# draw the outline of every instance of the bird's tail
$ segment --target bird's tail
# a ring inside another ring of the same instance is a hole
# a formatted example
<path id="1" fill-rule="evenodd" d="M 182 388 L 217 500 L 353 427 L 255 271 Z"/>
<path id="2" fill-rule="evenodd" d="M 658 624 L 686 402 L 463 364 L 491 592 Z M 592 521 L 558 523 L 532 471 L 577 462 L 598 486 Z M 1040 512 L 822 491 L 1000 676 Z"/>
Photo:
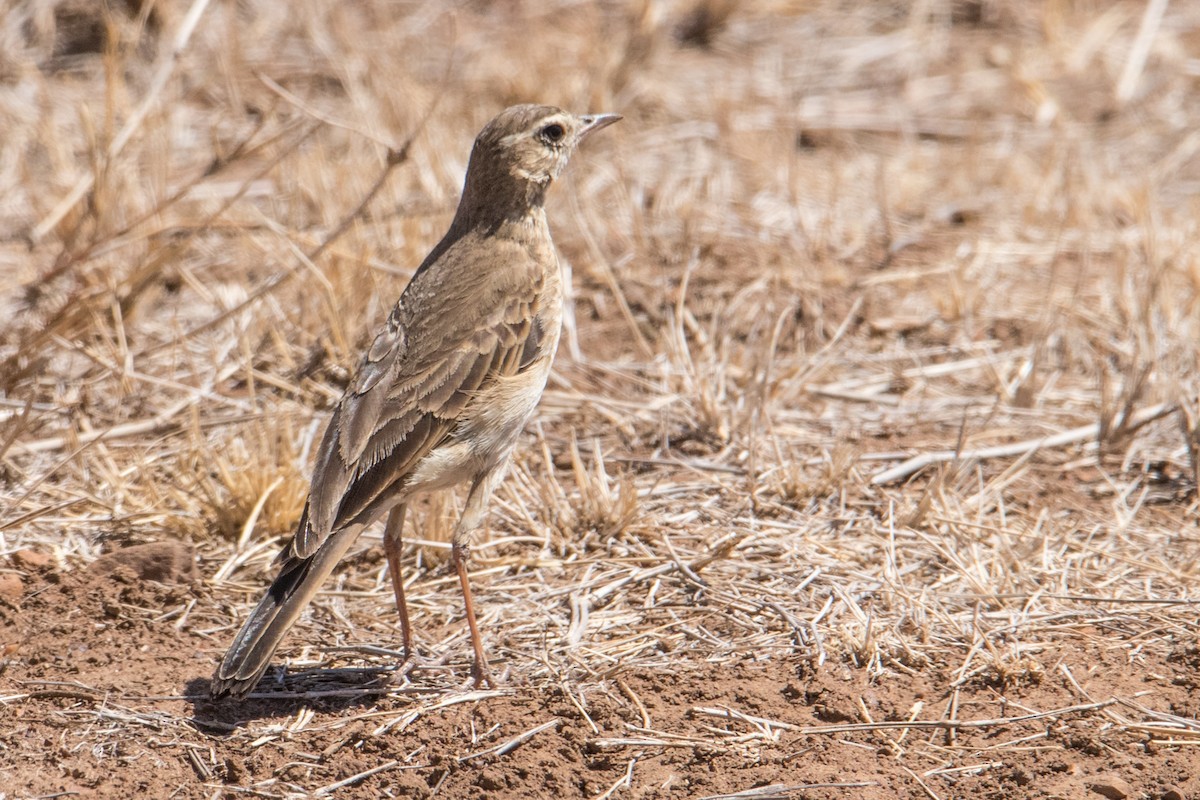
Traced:
<path id="1" fill-rule="evenodd" d="M 320 586 L 356 538 L 362 528 L 354 526 L 332 534 L 310 557 L 285 561 L 280 573 L 238 633 L 214 674 L 210 687 L 211 698 L 217 699 L 227 696 L 242 698 L 256 685 L 268 666 L 273 653 L 285 635 L 317 592 Z"/>

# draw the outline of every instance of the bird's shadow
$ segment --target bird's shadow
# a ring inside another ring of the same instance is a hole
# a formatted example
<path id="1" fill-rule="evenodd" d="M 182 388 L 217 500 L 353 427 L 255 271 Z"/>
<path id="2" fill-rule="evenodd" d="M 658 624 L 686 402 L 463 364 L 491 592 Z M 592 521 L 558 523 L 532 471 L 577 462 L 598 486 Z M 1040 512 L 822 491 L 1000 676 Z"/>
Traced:
<path id="1" fill-rule="evenodd" d="M 403 693 L 405 688 L 388 683 L 395 673 L 393 668 L 361 668 L 318 669 L 289 673 L 276 668 L 266 674 L 254 691 L 243 698 L 224 698 L 215 700 L 210 697 L 211 678 L 194 678 L 186 683 L 186 695 L 192 705 L 192 722 L 196 728 L 211 735 L 229 735 L 245 724 L 266 718 L 291 716 L 301 709 L 314 707 L 333 712 L 374 704 L 383 696 Z"/>

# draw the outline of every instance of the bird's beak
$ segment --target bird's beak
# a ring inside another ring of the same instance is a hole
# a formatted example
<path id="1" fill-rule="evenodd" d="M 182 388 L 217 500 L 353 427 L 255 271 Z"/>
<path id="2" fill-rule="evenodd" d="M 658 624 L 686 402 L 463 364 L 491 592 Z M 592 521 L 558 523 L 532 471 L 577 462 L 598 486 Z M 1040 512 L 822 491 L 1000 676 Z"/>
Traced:
<path id="1" fill-rule="evenodd" d="M 620 114 L 605 113 L 603 114 L 590 114 L 582 115 L 578 118 L 583 123 L 578 135 L 578 141 L 581 141 L 593 133 L 610 125 L 622 119 Z"/>

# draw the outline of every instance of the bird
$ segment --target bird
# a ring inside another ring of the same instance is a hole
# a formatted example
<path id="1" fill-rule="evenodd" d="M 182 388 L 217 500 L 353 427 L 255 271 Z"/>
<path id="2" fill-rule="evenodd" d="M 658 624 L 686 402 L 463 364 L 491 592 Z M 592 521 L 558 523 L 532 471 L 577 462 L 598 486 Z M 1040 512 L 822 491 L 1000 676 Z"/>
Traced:
<path id="1" fill-rule="evenodd" d="M 501 481 L 521 433 L 544 391 L 559 339 L 563 310 L 562 279 L 544 208 L 546 193 L 582 140 L 621 119 L 617 113 L 573 114 L 552 106 L 527 104 L 509 107 L 485 125 L 473 143 L 459 205 L 447 232 L 420 264 L 364 355 L 332 415 L 316 455 L 309 494 L 294 535 L 277 556 L 278 575 L 238 632 L 213 675 L 209 692 L 213 699 L 245 697 L 261 680 L 278 645 L 362 531 L 386 515 L 383 540 L 406 660 L 412 656 L 412 633 L 399 566 L 406 505 L 418 494 L 469 484 L 465 505 L 451 536 L 451 563 L 461 586 L 473 653 L 471 678 L 475 688 L 492 684 L 475 614 L 466 565 L 472 534 L 484 524 L 490 494 Z"/>

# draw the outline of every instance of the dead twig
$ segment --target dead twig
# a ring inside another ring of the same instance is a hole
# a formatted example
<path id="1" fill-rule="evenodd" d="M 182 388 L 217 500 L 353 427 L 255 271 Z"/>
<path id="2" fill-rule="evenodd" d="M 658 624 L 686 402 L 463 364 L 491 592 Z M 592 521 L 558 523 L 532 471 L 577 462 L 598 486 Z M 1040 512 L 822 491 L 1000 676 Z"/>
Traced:
<path id="1" fill-rule="evenodd" d="M 472 760 L 494 756 L 503 756 L 525 743 L 544 731 L 556 729 L 561 723 L 561 719 L 555 718 L 522 733 L 494 747 L 467 755 L 458 757 L 459 764 Z"/>
<path id="2" fill-rule="evenodd" d="M 986 460 L 1016 456 L 1026 456 L 1036 451 L 1064 446 L 1097 438 L 1101 432 L 1101 423 L 1093 423 L 1056 434 L 1009 444 L 975 449 L 935 451 L 914 456 L 896 466 L 878 473 L 871 478 L 872 485 L 882 485 L 900 480 L 934 464 L 956 461 Z M 1174 412 L 1176 405 L 1172 403 L 1162 403 L 1133 414 L 1123 430 L 1132 430 Z"/>

